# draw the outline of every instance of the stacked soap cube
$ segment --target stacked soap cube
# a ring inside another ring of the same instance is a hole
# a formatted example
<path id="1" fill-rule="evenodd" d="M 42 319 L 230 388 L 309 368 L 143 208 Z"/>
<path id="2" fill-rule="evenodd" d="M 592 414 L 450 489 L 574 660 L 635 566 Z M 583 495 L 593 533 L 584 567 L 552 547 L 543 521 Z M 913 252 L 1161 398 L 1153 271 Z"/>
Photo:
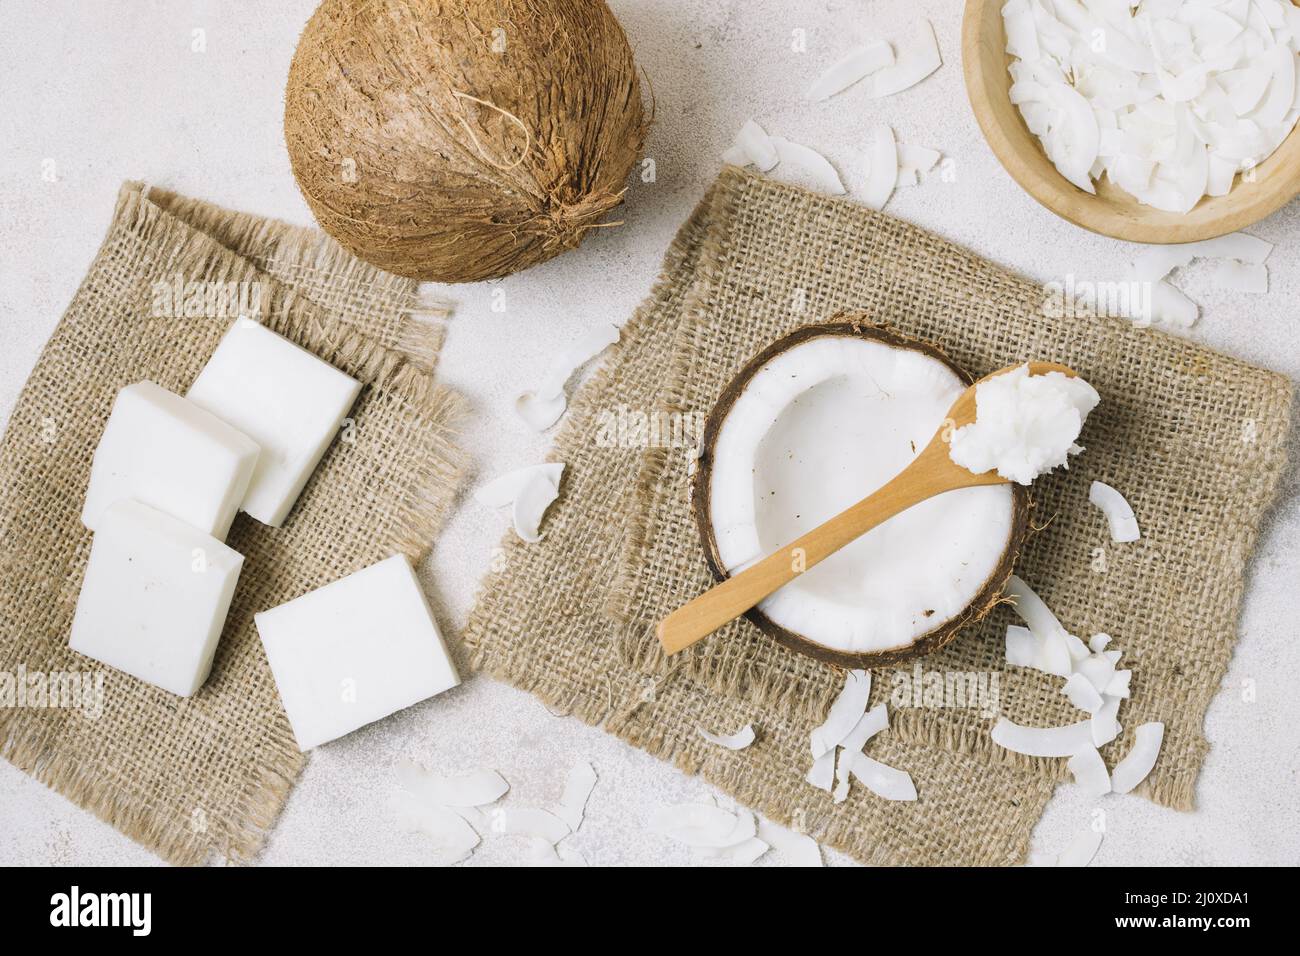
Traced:
<path id="1" fill-rule="evenodd" d="M 257 323 L 243 318 L 236 320 L 184 398 L 146 380 L 119 392 L 94 457 L 81 520 L 95 535 L 71 631 L 70 648 L 177 694 L 191 696 L 206 681 L 244 558 L 223 542 L 239 509 L 272 526 L 281 525 L 359 392 L 359 382 Z"/>
<path id="2" fill-rule="evenodd" d="M 95 534 L 70 636 L 71 649 L 181 696 L 194 695 L 207 679 L 244 559 L 223 542 L 238 510 L 272 527 L 281 526 L 359 393 L 359 382 L 257 323 L 241 318 L 234 323 L 184 398 L 146 380 L 119 392 L 94 457 L 81 519 Z M 459 679 L 409 562 L 399 554 L 254 617 L 299 747 L 305 751 L 456 685 Z"/>

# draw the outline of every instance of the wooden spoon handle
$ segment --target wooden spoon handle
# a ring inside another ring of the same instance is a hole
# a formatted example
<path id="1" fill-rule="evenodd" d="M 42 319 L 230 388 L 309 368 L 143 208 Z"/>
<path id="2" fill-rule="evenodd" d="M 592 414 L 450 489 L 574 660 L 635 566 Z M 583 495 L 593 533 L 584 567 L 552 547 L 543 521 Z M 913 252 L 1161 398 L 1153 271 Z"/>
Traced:
<path id="1" fill-rule="evenodd" d="M 916 479 L 923 470 L 914 467 L 923 460 L 918 458 L 916 462 L 878 490 L 742 572 L 717 585 L 670 614 L 658 624 L 657 635 L 666 653 L 671 655 L 684 649 L 740 615 L 808 569 L 894 515 L 950 487 Z"/>

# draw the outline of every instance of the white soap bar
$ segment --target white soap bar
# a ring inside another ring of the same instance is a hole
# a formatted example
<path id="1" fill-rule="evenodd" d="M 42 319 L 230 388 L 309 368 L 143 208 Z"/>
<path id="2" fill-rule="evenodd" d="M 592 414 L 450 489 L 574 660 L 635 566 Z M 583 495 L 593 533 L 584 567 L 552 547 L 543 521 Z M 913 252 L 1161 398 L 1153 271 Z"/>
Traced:
<path id="1" fill-rule="evenodd" d="M 254 617 L 284 706 L 300 749 L 306 751 L 457 685 L 460 681 L 412 568 L 404 556 L 396 555 Z"/>
<path id="2" fill-rule="evenodd" d="M 154 507 L 223 541 L 248 488 L 260 450 L 252 439 L 196 404 L 147 380 L 122 389 L 118 394 L 94 456 L 82 516 L 83 525 L 96 531 L 105 509 L 117 501 L 130 498 Z"/>
<path id="3" fill-rule="evenodd" d="M 208 534 L 144 504 L 126 498 L 111 505 L 100 516 L 73 621 L 69 648 L 176 694 L 191 697 L 207 679 L 244 557 Z"/>
<path id="4" fill-rule="evenodd" d="M 264 524 L 280 526 L 342 423 L 359 392 L 361 383 L 258 323 L 242 317 L 233 324 L 188 392 L 188 398 L 248 435 L 262 450 L 241 509 Z"/>

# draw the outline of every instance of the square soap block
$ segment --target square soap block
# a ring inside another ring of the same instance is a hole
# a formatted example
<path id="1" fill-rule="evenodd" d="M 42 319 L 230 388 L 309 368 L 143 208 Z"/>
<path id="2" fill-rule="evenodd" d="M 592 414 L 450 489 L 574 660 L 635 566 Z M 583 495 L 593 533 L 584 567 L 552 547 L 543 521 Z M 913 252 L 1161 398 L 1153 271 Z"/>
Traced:
<path id="1" fill-rule="evenodd" d="M 82 516 L 84 526 L 97 531 L 105 509 L 121 499 L 133 499 L 164 512 L 223 541 L 247 491 L 260 452 L 257 444 L 249 437 L 196 404 L 147 380 L 120 390 L 94 455 Z"/>
<path id="2" fill-rule="evenodd" d="M 231 326 L 188 392 L 189 399 L 249 436 L 262 450 L 240 510 L 271 527 L 281 525 L 339 428 L 361 389 L 360 383 L 304 349 L 251 320 L 241 317 Z"/>
<path id="3" fill-rule="evenodd" d="M 211 536 L 167 514 L 136 501 L 127 499 L 110 504 L 99 519 L 71 630 L 71 649 L 178 695 L 192 696 L 207 679 L 244 558 Z"/>
<path id="4" fill-rule="evenodd" d="M 339 737 L 457 685 L 460 681 L 414 572 L 405 556 L 396 555 L 254 617 L 283 703 L 300 749 L 304 751 Z"/>

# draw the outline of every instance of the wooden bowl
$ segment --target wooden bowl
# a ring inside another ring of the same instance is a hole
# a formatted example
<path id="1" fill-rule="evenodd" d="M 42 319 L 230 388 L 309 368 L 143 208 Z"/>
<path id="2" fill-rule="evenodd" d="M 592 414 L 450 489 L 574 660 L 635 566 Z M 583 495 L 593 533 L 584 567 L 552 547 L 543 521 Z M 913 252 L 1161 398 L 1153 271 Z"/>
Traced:
<path id="1" fill-rule="evenodd" d="M 1221 197 L 1205 197 L 1187 214 L 1171 213 L 1146 206 L 1105 178 L 1096 183 L 1097 195 L 1087 194 L 1059 174 L 1009 98 L 1011 79 L 1007 69 L 1013 58 L 1005 52 L 1005 33 L 1001 10 L 1004 0 L 966 0 L 962 34 L 962 62 L 967 93 L 976 118 L 991 149 L 1012 178 L 1038 202 L 1066 220 L 1097 233 L 1123 240 L 1146 243 L 1179 243 L 1207 239 L 1240 230 L 1272 214 L 1300 193 L 1300 137 L 1295 130 L 1255 172 L 1255 182 L 1237 181 L 1229 193 Z"/>

